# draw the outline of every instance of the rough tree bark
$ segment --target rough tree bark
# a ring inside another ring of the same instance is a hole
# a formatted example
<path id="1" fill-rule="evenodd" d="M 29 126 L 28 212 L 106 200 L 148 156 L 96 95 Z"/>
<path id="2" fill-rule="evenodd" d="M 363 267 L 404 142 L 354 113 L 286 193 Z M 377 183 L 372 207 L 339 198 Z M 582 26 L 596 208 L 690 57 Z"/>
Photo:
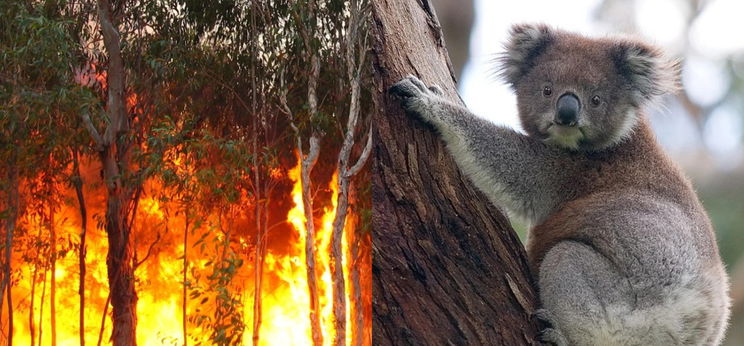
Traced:
<path id="1" fill-rule="evenodd" d="M 534 344 L 539 325 L 531 316 L 537 304 L 523 247 L 502 213 L 462 175 L 438 138 L 425 124 L 404 116 L 397 102 L 386 93 L 389 87 L 407 74 L 418 75 L 424 82 L 441 86 L 450 99 L 461 102 L 456 93 L 454 76 L 434 10 L 428 0 L 373 0 L 373 62 L 376 92 L 381 106 L 376 115 L 373 178 L 373 326 L 374 344 L 458 344 L 525 345 Z"/>

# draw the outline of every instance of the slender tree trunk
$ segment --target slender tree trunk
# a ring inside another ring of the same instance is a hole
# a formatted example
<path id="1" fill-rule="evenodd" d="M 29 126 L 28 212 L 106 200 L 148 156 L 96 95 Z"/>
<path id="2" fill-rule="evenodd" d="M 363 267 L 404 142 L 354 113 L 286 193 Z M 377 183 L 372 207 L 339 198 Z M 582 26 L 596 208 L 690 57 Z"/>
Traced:
<path id="1" fill-rule="evenodd" d="M 253 336 L 252 334 L 253 345 L 258 345 L 260 333 L 260 328 L 262 316 L 262 307 L 261 302 L 262 285 L 264 261 L 265 257 L 266 239 L 266 230 L 263 226 L 262 218 L 265 218 L 265 209 L 262 202 L 258 201 L 257 202 L 255 213 L 256 213 L 256 218 L 257 240 L 254 257 L 254 291 L 253 314 Z"/>
<path id="2" fill-rule="evenodd" d="M 254 256 L 254 289 L 253 312 L 253 329 L 252 342 L 254 346 L 258 345 L 260 338 L 260 328 L 262 320 L 262 285 L 266 236 L 267 228 L 263 226 L 262 218 L 266 218 L 267 210 L 263 201 L 267 196 L 264 195 L 263 186 L 264 182 L 261 178 L 261 166 L 259 160 L 259 148 L 258 144 L 259 132 L 258 122 L 257 91 L 255 68 L 255 63 L 251 60 L 251 75 L 253 76 L 251 80 L 251 107 L 252 129 L 253 133 L 252 144 L 253 155 L 252 160 L 254 174 L 253 189 L 254 187 L 255 205 L 254 207 L 256 227 L 256 244 Z M 251 35 L 256 34 L 255 21 L 255 15 L 256 9 L 252 9 L 250 19 Z M 255 40 L 251 40 L 251 43 L 255 49 Z"/>
<path id="3" fill-rule="evenodd" d="M 183 257 L 183 274 L 182 297 L 182 323 L 184 346 L 188 346 L 187 319 L 187 284 L 188 262 L 188 247 L 189 217 L 189 211 L 185 209 L 185 225 L 183 241 L 183 246 L 184 250 Z"/>
<path id="4" fill-rule="evenodd" d="M 102 314 L 97 343 L 96 345 L 99 346 L 101 345 L 103 337 L 103 333 L 105 329 L 105 323 L 111 299 L 111 294 L 109 291 L 109 293 L 106 300 Z"/>
<path id="5" fill-rule="evenodd" d="M 34 270 L 32 276 L 32 280 L 29 314 L 29 327 L 31 339 L 30 341 L 30 345 L 33 346 L 35 345 L 35 323 L 34 318 L 35 296 L 36 280 L 37 280 L 39 264 L 35 262 L 34 265 Z"/>
<path id="6" fill-rule="evenodd" d="M 80 244 L 78 249 L 79 261 L 79 280 L 78 291 L 80 304 L 79 315 L 79 338 L 80 346 L 85 346 L 85 299 L 86 255 L 87 213 L 83 191 L 83 182 L 79 167 L 79 154 L 76 148 L 73 152 L 73 185 L 75 189 L 80 212 L 81 222 Z"/>
<path id="7" fill-rule="evenodd" d="M 57 254 L 56 247 L 56 229 L 54 223 L 54 213 L 53 208 L 50 204 L 49 211 L 49 227 L 50 231 L 51 265 L 50 292 L 50 315 L 52 346 L 56 346 L 57 340 L 56 317 L 56 258 Z"/>
<path id="8" fill-rule="evenodd" d="M 310 302 L 310 311 L 311 333 L 314 346 L 321 346 L 323 342 L 323 337 L 321 331 L 319 311 L 320 313 L 320 308 L 315 257 L 315 232 L 313 212 L 312 187 L 312 183 L 310 179 L 310 173 L 316 162 L 319 152 L 319 141 L 314 135 L 310 139 L 310 151 L 307 156 L 303 158 L 301 147 L 299 145 L 301 140 L 298 136 L 298 145 L 300 149 L 302 198 L 305 217 L 305 224 L 306 232 L 305 243 L 306 265 L 307 279 Z"/>
<path id="9" fill-rule="evenodd" d="M 434 10 L 428 0 L 373 0 L 373 67 L 379 108 L 376 113 L 372 196 L 373 200 L 373 329 L 375 344 L 452 344 L 525 345 L 536 344 L 538 324 L 531 316 L 537 304 L 523 247 L 504 216 L 460 173 L 443 144 L 426 124 L 404 116 L 398 102 L 388 95 L 387 88 L 407 74 L 416 74 L 427 83 L 439 84 L 451 100 L 461 103 L 455 91 L 454 76 Z"/>
<path id="10" fill-rule="evenodd" d="M 252 159 L 254 178 L 255 215 L 256 229 L 256 244 L 254 256 L 254 290 L 253 313 L 253 330 L 252 341 L 254 346 L 258 345 L 260 338 L 260 328 L 262 320 L 262 285 L 265 249 L 266 246 L 265 241 L 267 229 L 263 225 L 262 219 L 267 217 L 267 210 L 263 200 L 268 197 L 264 195 L 264 186 L 265 182 L 261 178 L 261 165 L 259 161 L 259 150 L 258 139 L 259 137 L 257 97 L 255 69 L 255 64 L 251 61 L 251 74 L 253 77 L 251 81 L 251 107 L 252 129 L 253 133 L 252 144 L 253 155 Z M 251 34 L 256 34 L 255 23 L 255 10 L 251 10 Z M 255 40 L 251 40 L 251 44 L 255 44 Z"/>
<path id="11" fill-rule="evenodd" d="M 346 219 L 348 208 L 348 201 L 349 177 L 343 179 L 339 178 L 339 187 L 338 200 L 331 238 L 331 254 L 330 269 L 333 280 L 333 306 L 336 334 L 335 339 L 333 344 L 339 346 L 345 345 L 346 339 L 346 283 L 343 268 L 344 257 L 343 248 L 344 227 L 346 223 Z"/>
<path id="12" fill-rule="evenodd" d="M 43 312 L 45 300 L 46 293 L 47 277 L 48 268 L 45 264 L 44 269 L 42 287 L 42 292 L 39 310 L 40 310 L 38 321 L 38 330 L 39 328 L 38 334 L 39 336 L 38 341 L 38 345 L 42 345 L 43 337 Z"/>
<path id="13" fill-rule="evenodd" d="M 317 160 L 320 149 L 320 144 L 323 134 L 314 128 L 308 141 L 309 147 L 307 152 L 304 151 L 302 137 L 292 112 L 287 103 L 287 89 L 280 97 L 283 109 L 289 118 L 290 124 L 296 135 L 296 144 L 299 155 L 300 165 L 300 177 L 301 183 L 306 235 L 305 240 L 306 267 L 309 299 L 309 315 L 312 341 L 314 346 L 319 346 L 323 344 L 323 337 L 319 312 L 320 308 L 315 257 L 315 234 L 312 193 L 312 182 L 310 178 L 310 174 Z M 312 43 L 315 38 L 316 29 L 313 24 L 315 18 L 316 0 L 306 1 L 305 13 L 295 12 L 294 17 L 304 44 L 305 52 L 308 56 L 309 66 L 307 100 L 309 113 L 311 121 L 317 116 L 318 108 L 317 86 L 320 72 L 320 61 L 317 50 Z M 305 21 L 309 21 L 310 25 L 306 25 Z"/>
<path id="14" fill-rule="evenodd" d="M 309 145 L 306 157 L 302 149 L 302 141 L 299 133 L 295 127 L 297 134 L 297 145 L 301 162 L 301 174 L 302 196 L 304 208 L 306 232 L 305 246 L 306 258 L 307 278 L 310 301 L 310 317 L 313 345 L 318 346 L 323 345 L 323 338 L 320 320 L 320 306 L 318 290 L 316 265 L 315 244 L 316 237 L 314 224 L 312 186 L 310 175 L 317 161 L 320 150 L 320 141 L 323 135 L 314 129 L 308 141 Z M 310 119 L 317 117 L 318 109 L 317 84 L 319 79 L 320 69 L 320 58 L 310 42 L 314 39 L 315 27 L 307 28 L 300 22 L 306 52 L 309 56 L 310 70 L 308 77 L 308 89 L 307 96 Z M 314 18 L 316 1 L 312 0 L 307 3 L 307 15 L 310 19 Z"/>
<path id="15" fill-rule="evenodd" d="M 0 289 L 0 311 L 2 308 L 2 294 L 6 293 L 8 317 L 8 345 L 12 345 L 13 331 L 13 321 L 12 284 L 10 280 L 12 271 L 12 264 L 11 266 L 13 238 L 17 221 L 19 204 L 18 182 L 18 173 L 15 162 L 17 153 L 14 149 L 8 169 L 8 182 L 9 190 L 7 193 L 7 201 L 8 215 L 6 221 L 6 235 L 4 247 L 5 258 L 4 263 L 4 273 L 2 282 Z"/>
<path id="16" fill-rule="evenodd" d="M 357 346 L 364 345 L 365 341 L 364 316 L 364 303 L 362 299 L 362 292 L 360 272 L 359 268 L 363 265 L 360 260 L 360 254 L 359 252 L 362 239 L 358 238 L 356 232 L 347 233 L 350 257 L 346 264 L 351 268 L 349 274 L 351 283 L 350 294 L 352 301 L 355 302 L 351 313 L 352 317 L 353 333 L 352 345 Z"/>
<path id="17" fill-rule="evenodd" d="M 344 275 L 343 265 L 344 261 L 343 242 L 349 203 L 349 191 L 352 177 L 357 174 L 367 161 L 372 146 L 371 135 L 367 135 L 367 142 L 360 156 L 354 165 L 349 169 L 349 162 L 352 149 L 355 143 L 354 138 L 358 130 L 358 124 L 361 112 L 360 107 L 361 75 L 366 66 L 364 62 L 367 55 L 367 36 L 366 17 L 368 9 L 357 0 L 351 0 L 349 4 L 350 17 L 346 34 L 345 51 L 346 75 L 351 91 L 346 129 L 337 162 L 338 189 L 336 210 L 331 237 L 331 259 L 330 263 L 334 286 L 334 295 L 333 306 L 336 334 L 334 345 L 340 346 L 346 344 L 346 304 L 346 281 Z M 352 330 L 352 335 L 361 335 L 361 329 Z M 356 300 L 349 305 L 360 304 L 362 300 Z M 347 266 L 351 264 L 351 259 L 347 259 Z"/>
<path id="18" fill-rule="evenodd" d="M 310 178 L 310 174 L 317 160 L 320 149 L 320 139 L 315 133 L 308 139 L 309 149 L 307 156 L 304 152 L 302 138 L 286 99 L 287 89 L 280 97 L 283 110 L 288 116 L 291 126 L 295 132 L 300 170 L 300 181 L 302 192 L 303 213 L 305 218 L 305 238 L 306 272 L 308 286 L 311 330 L 312 341 L 314 346 L 322 345 L 323 336 L 321 331 L 319 311 L 320 310 L 315 259 L 315 232 L 313 212 L 312 189 L 312 182 Z M 309 82 L 310 88 L 309 96 L 315 97 L 314 84 Z M 310 102 L 311 113 L 317 110 L 317 103 Z M 311 78 L 317 78 L 316 70 L 312 68 Z M 309 98 L 316 101 L 317 99 Z"/>

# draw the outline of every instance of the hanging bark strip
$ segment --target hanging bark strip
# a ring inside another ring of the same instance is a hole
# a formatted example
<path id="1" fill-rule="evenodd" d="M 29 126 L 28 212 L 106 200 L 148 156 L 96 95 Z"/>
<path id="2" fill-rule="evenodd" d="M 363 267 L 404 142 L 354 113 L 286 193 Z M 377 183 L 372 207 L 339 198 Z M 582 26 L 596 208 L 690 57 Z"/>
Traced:
<path id="1" fill-rule="evenodd" d="M 375 115 L 375 155 L 372 193 L 373 199 L 373 331 L 375 344 L 456 344 L 523 345 L 535 344 L 538 326 L 531 315 L 536 307 L 536 296 L 533 290 L 523 247 L 504 216 L 458 170 L 443 144 L 425 124 L 404 116 L 398 102 L 387 95 L 388 88 L 407 74 L 415 74 L 427 83 L 440 85 L 449 99 L 461 103 L 456 93 L 454 77 L 437 18 L 429 1 L 397 0 L 373 0 L 373 62 L 376 90 L 381 107 Z"/>

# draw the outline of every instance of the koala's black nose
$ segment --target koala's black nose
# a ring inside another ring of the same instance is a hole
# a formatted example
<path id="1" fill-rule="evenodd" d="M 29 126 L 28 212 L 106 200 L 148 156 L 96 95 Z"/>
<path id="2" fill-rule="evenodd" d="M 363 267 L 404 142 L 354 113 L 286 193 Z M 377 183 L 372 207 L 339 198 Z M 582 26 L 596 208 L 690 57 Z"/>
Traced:
<path id="1" fill-rule="evenodd" d="M 558 100 L 557 105 L 557 113 L 554 120 L 557 124 L 561 125 L 570 126 L 575 126 L 577 122 L 579 113 L 580 105 L 578 98 L 574 94 L 566 93 L 561 96 Z"/>

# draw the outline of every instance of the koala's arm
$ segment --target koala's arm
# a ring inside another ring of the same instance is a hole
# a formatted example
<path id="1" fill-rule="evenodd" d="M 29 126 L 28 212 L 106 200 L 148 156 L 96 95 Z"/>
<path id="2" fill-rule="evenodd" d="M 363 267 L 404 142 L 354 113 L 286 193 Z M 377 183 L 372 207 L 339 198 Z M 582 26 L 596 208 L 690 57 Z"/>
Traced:
<path id="1" fill-rule="evenodd" d="M 408 76 L 394 85 L 390 92 L 400 97 L 402 106 L 407 113 L 413 115 L 430 124 L 438 131 L 459 167 L 493 203 L 502 206 L 532 222 L 541 220 L 551 213 L 556 206 L 561 203 L 560 196 L 565 195 L 566 179 L 561 173 L 567 161 L 564 154 L 537 140 L 475 116 L 466 109 L 443 98 L 441 90 L 437 86 L 427 87 L 420 80 L 413 76 Z"/>

